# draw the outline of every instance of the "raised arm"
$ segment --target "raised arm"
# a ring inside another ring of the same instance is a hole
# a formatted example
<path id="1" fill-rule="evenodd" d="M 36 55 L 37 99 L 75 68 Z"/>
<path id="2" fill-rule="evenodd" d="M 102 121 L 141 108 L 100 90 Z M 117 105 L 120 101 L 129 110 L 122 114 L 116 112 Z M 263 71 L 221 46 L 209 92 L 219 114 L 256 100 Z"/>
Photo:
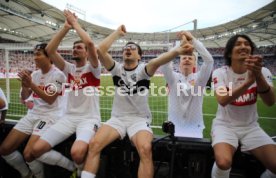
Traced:
<path id="1" fill-rule="evenodd" d="M 126 33 L 126 29 L 124 25 L 122 25 L 118 27 L 117 30 L 112 33 L 101 42 L 98 47 L 98 51 L 100 58 L 100 60 L 106 69 L 108 70 L 112 68 L 114 64 L 114 62 L 111 56 L 111 55 L 108 54 L 108 51 L 111 46 L 115 40 L 116 40 L 120 37 L 125 35 Z"/>
<path id="2" fill-rule="evenodd" d="M 178 34 L 182 36 L 184 35 L 187 39 L 189 41 L 192 43 L 195 49 L 201 56 L 203 60 L 203 64 L 202 64 L 197 78 L 196 85 L 202 86 L 204 87 L 209 79 L 210 76 L 213 68 L 214 61 L 212 56 L 202 43 L 193 36 L 190 32 L 184 31 L 182 32 L 181 32 Z"/>
<path id="3" fill-rule="evenodd" d="M 57 51 L 59 45 L 62 40 L 72 27 L 67 21 L 66 19 L 64 25 L 59 32 L 55 34 L 48 44 L 46 48 L 46 51 L 49 57 L 53 62 L 55 66 L 59 68 L 61 70 L 63 70 L 65 65 L 65 60 L 63 58 Z"/>
<path id="4" fill-rule="evenodd" d="M 89 35 L 84 30 L 80 25 L 77 20 L 77 17 L 73 13 L 68 10 L 64 10 L 64 14 L 66 18 L 68 23 L 75 29 L 82 41 L 86 46 L 88 51 L 89 56 L 88 59 L 90 63 L 94 68 L 98 67 L 99 64 L 97 52 L 95 45 Z"/>
<path id="5" fill-rule="evenodd" d="M 181 43 L 179 47 L 175 48 L 174 49 L 162 54 L 158 57 L 151 60 L 149 62 L 146 66 L 147 72 L 151 77 L 160 66 L 165 64 L 172 60 L 176 57 L 180 55 L 189 54 L 191 54 L 193 51 L 193 46 L 189 43 L 188 42 L 186 38 L 183 38 Z"/>

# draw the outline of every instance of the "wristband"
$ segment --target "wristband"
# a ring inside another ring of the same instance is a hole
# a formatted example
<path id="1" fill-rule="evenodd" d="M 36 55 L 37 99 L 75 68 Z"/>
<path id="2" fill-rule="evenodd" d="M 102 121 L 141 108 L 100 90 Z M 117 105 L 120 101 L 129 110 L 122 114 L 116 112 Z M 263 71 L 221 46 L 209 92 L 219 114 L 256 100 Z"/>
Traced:
<path id="1" fill-rule="evenodd" d="M 261 94 L 265 94 L 269 92 L 271 89 L 270 85 L 268 88 L 269 89 L 267 89 L 263 91 L 257 91 L 257 93 Z"/>

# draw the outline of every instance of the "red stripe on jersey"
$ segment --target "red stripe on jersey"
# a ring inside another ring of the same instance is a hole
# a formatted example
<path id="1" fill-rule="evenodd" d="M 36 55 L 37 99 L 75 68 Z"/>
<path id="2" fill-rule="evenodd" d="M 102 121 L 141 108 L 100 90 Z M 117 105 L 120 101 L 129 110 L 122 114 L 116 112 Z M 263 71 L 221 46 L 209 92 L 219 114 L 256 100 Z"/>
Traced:
<path id="1" fill-rule="evenodd" d="M 93 74 L 92 72 L 88 72 L 83 74 L 79 77 L 73 76 L 73 75 L 69 73 L 68 76 L 68 83 L 70 83 L 72 87 L 73 90 L 77 89 L 76 88 L 80 89 L 90 86 L 94 87 L 98 87 L 100 84 L 100 79 L 96 78 Z"/>
<path id="2" fill-rule="evenodd" d="M 232 105 L 239 106 L 251 105 L 256 103 L 257 99 L 257 87 L 253 87 L 253 88 L 248 89 L 244 94 L 239 97 L 234 101 L 230 104 Z"/>

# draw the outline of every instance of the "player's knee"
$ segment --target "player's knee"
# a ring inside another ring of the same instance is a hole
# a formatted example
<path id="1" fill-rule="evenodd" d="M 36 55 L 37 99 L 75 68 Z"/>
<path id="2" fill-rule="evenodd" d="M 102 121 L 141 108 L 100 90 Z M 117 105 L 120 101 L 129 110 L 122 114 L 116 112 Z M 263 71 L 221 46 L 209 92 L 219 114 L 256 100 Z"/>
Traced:
<path id="1" fill-rule="evenodd" d="M 80 164 L 84 162 L 84 158 L 87 152 L 87 148 L 85 149 L 80 149 L 72 148 L 71 151 L 71 156 L 74 161 L 78 164 Z"/>
<path id="2" fill-rule="evenodd" d="M 30 162 L 34 160 L 34 156 L 31 154 L 31 150 L 27 149 L 28 150 L 24 150 L 23 156 L 24 154 L 24 159 L 28 162 Z"/>
<path id="3" fill-rule="evenodd" d="M 150 157 L 152 153 L 152 147 L 150 143 L 148 143 L 140 145 L 138 149 L 139 149 L 140 157 L 143 158 L 150 158 Z"/>
<path id="4" fill-rule="evenodd" d="M 226 170 L 231 168 L 232 163 L 232 159 L 230 158 L 225 157 L 221 157 L 221 158 L 216 159 L 216 163 L 218 167 L 219 168 L 223 170 Z"/>
<path id="5" fill-rule="evenodd" d="M 43 153 L 45 153 L 51 149 L 51 146 L 49 145 L 45 145 L 37 144 L 38 143 L 34 144 L 33 148 L 32 146 L 31 154 L 36 158 L 40 157 Z"/>
<path id="6" fill-rule="evenodd" d="M 4 145 L 0 145 L 0 156 L 4 156 L 8 155 L 12 152 L 11 149 Z"/>
<path id="7" fill-rule="evenodd" d="M 42 154 L 39 148 L 35 145 L 34 146 L 31 151 L 31 154 L 36 158 L 40 157 Z"/>

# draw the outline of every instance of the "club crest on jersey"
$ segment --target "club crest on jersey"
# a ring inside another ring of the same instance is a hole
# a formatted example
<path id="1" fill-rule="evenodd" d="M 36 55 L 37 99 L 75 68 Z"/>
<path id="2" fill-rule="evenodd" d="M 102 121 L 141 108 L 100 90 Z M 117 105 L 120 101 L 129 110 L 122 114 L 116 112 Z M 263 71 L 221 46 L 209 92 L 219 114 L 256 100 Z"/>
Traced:
<path id="1" fill-rule="evenodd" d="M 131 79 L 134 81 L 138 80 L 137 79 L 136 74 L 135 73 L 131 75 Z"/>
<path id="2" fill-rule="evenodd" d="M 195 85 L 195 80 L 191 80 L 190 82 L 189 80 L 189 84 L 193 86 Z"/>

